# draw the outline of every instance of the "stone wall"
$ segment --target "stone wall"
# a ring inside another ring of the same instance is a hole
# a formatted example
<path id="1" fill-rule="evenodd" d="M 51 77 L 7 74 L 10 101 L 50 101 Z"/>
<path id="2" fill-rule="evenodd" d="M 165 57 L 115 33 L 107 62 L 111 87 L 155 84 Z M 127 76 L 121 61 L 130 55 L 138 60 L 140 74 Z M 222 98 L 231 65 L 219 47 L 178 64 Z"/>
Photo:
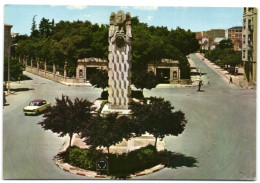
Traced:
<path id="1" fill-rule="evenodd" d="M 39 69 L 40 70 L 36 69 L 38 68 L 32 67 L 27 66 L 25 70 L 25 71 L 29 72 L 33 74 L 35 74 L 42 77 L 58 82 L 64 82 L 64 76 L 60 75 L 57 75 L 52 72 L 46 71 Z M 69 79 L 67 79 L 65 80 L 71 81 L 70 77 Z"/>

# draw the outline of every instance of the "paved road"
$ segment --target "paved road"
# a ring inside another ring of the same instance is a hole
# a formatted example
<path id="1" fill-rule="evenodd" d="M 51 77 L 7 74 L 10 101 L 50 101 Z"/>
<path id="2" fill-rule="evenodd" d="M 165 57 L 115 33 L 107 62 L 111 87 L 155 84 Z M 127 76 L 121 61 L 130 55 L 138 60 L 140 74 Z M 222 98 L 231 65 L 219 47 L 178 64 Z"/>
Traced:
<path id="1" fill-rule="evenodd" d="M 19 84 L 11 84 L 11 87 L 16 88 L 21 88 L 34 89 L 28 91 L 18 92 L 14 95 L 7 96 L 7 103 L 12 104 L 4 107 L 3 112 L 3 178 L 6 179 L 82 179 L 82 177 L 64 172 L 55 165 L 53 159 L 58 152 L 62 145 L 66 141 L 66 137 L 61 138 L 50 131 L 45 131 L 36 123 L 42 120 L 42 115 L 38 116 L 24 116 L 22 109 L 33 99 L 42 98 L 54 104 L 55 102 L 55 97 L 61 98 L 62 94 L 65 94 L 71 97 L 72 99 L 76 97 L 81 98 L 86 97 L 92 101 L 100 96 L 101 89 L 96 89 L 89 87 L 68 87 L 58 83 L 27 73 L 33 80 L 27 81 L 23 81 Z"/>
<path id="2" fill-rule="evenodd" d="M 210 80 L 210 86 L 202 86 L 203 92 L 197 92 L 195 88 L 159 88 L 144 91 L 145 96 L 160 96 L 170 101 L 177 111 L 180 109 L 185 113 L 188 120 L 188 125 L 182 134 L 177 137 L 165 137 L 166 149 L 198 159 L 197 167 L 179 167 L 175 169 L 166 168 L 153 174 L 140 177 L 137 179 L 238 179 L 251 179 L 255 178 L 256 154 L 256 91 L 237 88 L 228 84 L 214 71 L 193 55 L 190 55 L 196 66 L 201 68 L 203 73 L 208 73 L 201 78 L 206 81 L 209 76 Z M 22 108 L 29 103 L 30 100 L 37 98 L 45 98 L 53 103 L 56 97 L 61 97 L 62 93 L 68 95 L 73 99 L 76 95 L 80 98 L 85 97 L 92 100 L 100 96 L 101 90 L 88 87 L 69 87 L 29 74 L 34 79 L 31 81 L 24 81 L 14 87 L 34 88 L 34 90 L 19 92 L 15 95 L 8 96 L 7 101 L 12 105 L 6 106 L 3 110 L 3 178 L 8 179 L 84 179 L 84 177 L 74 175 L 63 171 L 54 165 L 53 158 L 67 138 L 61 138 L 49 131 L 45 131 L 36 123 L 42 119 L 42 116 L 31 117 L 23 115 Z"/>
<path id="3" fill-rule="evenodd" d="M 202 73 L 208 73 L 201 78 L 206 81 L 209 76 L 210 80 L 210 86 L 204 85 L 202 87 L 203 92 L 197 92 L 195 88 L 177 88 L 145 90 L 145 96 L 160 96 L 170 101 L 177 110 L 181 109 L 185 113 L 188 120 L 187 126 L 183 133 L 177 137 L 165 137 L 166 149 L 196 158 L 198 162 L 198 167 L 189 168 L 185 167 L 174 169 L 167 168 L 153 174 L 141 177 L 144 179 L 219 179 L 232 180 L 241 179 L 246 180 L 255 178 L 256 156 L 256 91 L 238 88 L 234 85 L 230 85 L 219 75 L 193 54 L 190 56 L 198 68 L 202 68 Z"/>

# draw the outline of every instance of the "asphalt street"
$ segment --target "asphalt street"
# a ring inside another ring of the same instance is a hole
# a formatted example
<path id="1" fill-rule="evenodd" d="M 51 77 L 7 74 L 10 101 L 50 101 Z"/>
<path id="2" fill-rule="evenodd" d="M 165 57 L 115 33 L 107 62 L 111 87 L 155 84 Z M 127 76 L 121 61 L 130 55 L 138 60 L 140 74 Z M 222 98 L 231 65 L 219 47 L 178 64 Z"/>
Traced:
<path id="1" fill-rule="evenodd" d="M 23 107 L 29 104 L 30 101 L 36 99 L 45 99 L 55 105 L 55 97 L 61 98 L 62 94 L 67 95 L 72 99 L 76 97 L 81 98 L 87 98 L 92 101 L 99 97 L 102 90 L 90 87 L 69 87 L 34 75 L 29 73 L 25 73 L 34 80 L 22 81 L 21 83 L 11 84 L 11 88 L 21 88 L 26 91 L 16 92 L 16 94 L 7 96 L 7 102 L 10 106 L 5 106 L 3 110 L 3 178 L 6 179 L 82 179 L 82 177 L 65 172 L 57 167 L 54 163 L 54 157 L 65 142 L 67 137 L 60 137 L 50 131 L 44 131 L 37 123 L 42 120 L 43 115 L 37 116 L 24 116 Z"/>
<path id="2" fill-rule="evenodd" d="M 188 123 L 183 133 L 177 137 L 173 136 L 169 136 L 164 139 L 167 150 L 182 154 L 188 157 L 192 157 L 197 160 L 197 167 L 192 167 L 184 166 L 173 168 L 167 168 L 149 175 L 138 177 L 135 179 L 154 179 L 217 180 L 250 180 L 255 178 L 256 170 L 256 90 L 241 89 L 224 81 L 222 77 L 209 67 L 192 53 L 191 58 L 197 67 L 201 68 L 203 75 L 204 84 L 201 92 L 198 92 L 196 87 L 184 88 L 157 88 L 150 90 L 144 90 L 145 97 L 152 96 L 163 97 L 167 100 L 169 100 L 176 110 L 182 110 L 186 115 Z M 57 167 L 52 160 L 68 137 L 59 137 L 50 131 L 45 131 L 36 123 L 42 120 L 42 115 L 38 116 L 24 116 L 22 109 L 33 99 L 42 98 L 55 104 L 55 97 L 61 98 L 62 94 L 68 95 L 72 99 L 76 97 L 81 98 L 87 98 L 92 101 L 100 96 L 102 90 L 90 87 L 77 87 L 67 86 L 27 73 L 26 74 L 34 80 L 23 81 L 20 83 L 11 83 L 11 88 L 22 88 L 29 91 L 21 91 L 7 97 L 7 103 L 11 104 L 3 108 L 3 179 L 88 179 L 84 177 L 65 172 Z M 206 85 L 209 77 L 210 85 Z"/>

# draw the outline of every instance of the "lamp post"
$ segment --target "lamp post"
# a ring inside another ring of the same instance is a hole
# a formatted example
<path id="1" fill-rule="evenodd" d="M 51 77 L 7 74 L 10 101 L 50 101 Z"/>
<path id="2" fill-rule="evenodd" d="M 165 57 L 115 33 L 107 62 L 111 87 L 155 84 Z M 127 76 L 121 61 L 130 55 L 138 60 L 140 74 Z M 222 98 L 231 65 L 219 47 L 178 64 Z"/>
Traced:
<path id="1" fill-rule="evenodd" d="M 10 93 L 10 63 L 11 51 L 11 47 L 16 45 L 18 44 L 12 44 L 14 45 L 10 45 L 8 51 L 8 93 Z"/>

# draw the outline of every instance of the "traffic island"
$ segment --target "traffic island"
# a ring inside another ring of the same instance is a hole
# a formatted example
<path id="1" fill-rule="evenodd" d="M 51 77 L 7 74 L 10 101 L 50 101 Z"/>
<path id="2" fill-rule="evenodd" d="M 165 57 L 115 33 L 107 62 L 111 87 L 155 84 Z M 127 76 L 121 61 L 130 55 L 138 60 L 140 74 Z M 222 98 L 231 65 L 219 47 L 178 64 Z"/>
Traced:
<path id="1" fill-rule="evenodd" d="M 111 178 L 109 179 L 120 178 L 126 179 L 128 178 L 137 177 L 153 173 L 163 169 L 165 165 L 157 163 L 155 160 L 156 157 L 153 155 L 154 147 L 150 145 L 135 151 L 131 151 L 130 153 L 116 154 L 112 154 L 108 155 L 107 153 L 103 153 L 102 149 L 94 151 L 95 157 L 86 156 L 86 154 L 90 153 L 90 150 L 86 149 L 82 149 L 78 147 L 74 146 L 69 148 L 69 139 L 64 144 L 59 153 L 54 160 L 56 165 L 63 170 L 70 173 L 91 178 Z M 98 160 L 104 157 L 109 157 L 109 162 L 107 163 L 109 168 L 102 171 L 95 170 L 99 168 L 95 165 Z M 136 166 L 130 168 L 129 172 L 121 172 L 127 165 L 123 164 L 125 163 L 129 165 L 131 164 Z M 80 166 L 85 166 L 88 165 L 91 167 L 90 170 L 84 169 Z M 75 155 L 80 158 L 76 159 L 78 160 L 73 159 L 72 161 L 68 160 L 71 157 L 75 157 Z M 167 151 L 162 152 L 155 152 L 157 156 L 157 154 L 166 154 Z M 159 156 L 158 155 L 158 159 L 162 158 L 161 162 L 166 163 L 162 161 L 166 159 Z M 136 157 L 140 156 L 143 158 L 142 162 Z M 80 165 L 79 161 L 84 162 Z M 81 158 L 86 157 L 86 160 Z M 72 165 L 77 164 L 78 166 Z M 148 165 L 150 167 L 145 167 Z M 135 162 L 139 162 L 138 164 Z M 131 171 L 135 171 L 134 173 Z M 75 144 L 75 137 L 74 142 Z M 137 171 L 133 170 L 136 169 Z M 143 165 L 146 164 L 146 166 Z"/>

